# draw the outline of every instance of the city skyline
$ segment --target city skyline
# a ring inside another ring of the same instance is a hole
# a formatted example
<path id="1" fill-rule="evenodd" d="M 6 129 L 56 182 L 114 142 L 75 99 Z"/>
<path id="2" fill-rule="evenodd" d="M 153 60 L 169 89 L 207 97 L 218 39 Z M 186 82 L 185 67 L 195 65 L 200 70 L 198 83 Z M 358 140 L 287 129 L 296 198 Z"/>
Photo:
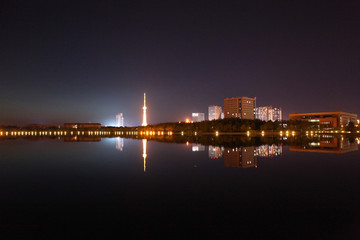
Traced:
<path id="1" fill-rule="evenodd" d="M 101 123 L 105 125 L 115 125 L 114 115 L 121 111 L 126 117 L 126 126 L 141 125 L 142 99 L 138 97 L 146 91 L 149 95 L 148 104 L 151 108 L 147 115 L 148 123 L 173 122 L 183 120 L 193 112 L 205 112 L 210 104 L 223 106 L 223 99 L 239 96 L 256 97 L 258 107 L 270 104 L 282 107 L 284 120 L 291 113 L 341 111 L 360 114 L 356 90 L 360 88 L 359 52 L 360 48 L 359 16 L 360 4 L 354 1 L 343 1 L 338 3 L 312 2 L 229 1 L 224 3 L 216 1 L 182 3 L 158 2 L 138 3 L 124 1 L 120 3 L 88 1 L 86 5 L 78 3 L 24 2 L 4 1 L 0 18 L 2 24 L 0 44 L 0 77 L 1 81 L 0 96 L 0 125 L 53 124 L 68 122 Z"/>

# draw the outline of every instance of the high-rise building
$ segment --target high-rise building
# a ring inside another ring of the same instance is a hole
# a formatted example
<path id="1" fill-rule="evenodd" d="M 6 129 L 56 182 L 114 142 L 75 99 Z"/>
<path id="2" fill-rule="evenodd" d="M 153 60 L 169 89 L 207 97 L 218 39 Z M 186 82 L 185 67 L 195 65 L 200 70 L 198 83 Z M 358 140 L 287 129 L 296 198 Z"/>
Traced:
<path id="1" fill-rule="evenodd" d="M 209 121 L 214 120 L 220 119 L 221 118 L 222 108 L 221 106 L 212 105 L 208 107 L 208 119 Z"/>
<path id="2" fill-rule="evenodd" d="M 256 119 L 259 119 L 263 121 L 281 121 L 282 119 L 282 112 L 281 108 L 275 108 L 271 106 L 265 106 L 261 107 L 257 107 L 256 110 Z"/>
<path id="3" fill-rule="evenodd" d="M 204 121 L 205 119 L 205 114 L 203 113 L 192 113 L 192 120 L 193 122 L 197 122 Z"/>
<path id="4" fill-rule="evenodd" d="M 256 98 L 242 97 L 234 97 L 232 98 L 225 98 L 224 101 L 224 114 L 225 118 L 231 118 L 250 119 L 255 119 L 256 103 Z"/>
<path id="5" fill-rule="evenodd" d="M 280 121 L 284 120 L 282 118 L 282 110 L 279 106 L 279 108 L 274 107 L 276 108 L 273 108 L 273 111 L 272 115 L 273 115 L 272 121 Z"/>
<path id="6" fill-rule="evenodd" d="M 120 113 L 116 115 L 116 126 L 119 127 L 124 127 L 124 120 L 123 113 Z"/>

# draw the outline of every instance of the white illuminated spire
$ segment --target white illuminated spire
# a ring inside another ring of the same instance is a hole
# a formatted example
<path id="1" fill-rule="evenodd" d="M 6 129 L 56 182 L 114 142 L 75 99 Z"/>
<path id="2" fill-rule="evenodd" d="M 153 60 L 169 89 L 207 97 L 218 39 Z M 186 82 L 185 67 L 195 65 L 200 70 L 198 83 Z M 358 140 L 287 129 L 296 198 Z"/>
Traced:
<path id="1" fill-rule="evenodd" d="M 144 99 L 143 114 L 143 119 L 142 126 L 147 126 L 147 122 L 146 111 L 147 107 L 146 106 L 146 95 L 144 92 Z"/>

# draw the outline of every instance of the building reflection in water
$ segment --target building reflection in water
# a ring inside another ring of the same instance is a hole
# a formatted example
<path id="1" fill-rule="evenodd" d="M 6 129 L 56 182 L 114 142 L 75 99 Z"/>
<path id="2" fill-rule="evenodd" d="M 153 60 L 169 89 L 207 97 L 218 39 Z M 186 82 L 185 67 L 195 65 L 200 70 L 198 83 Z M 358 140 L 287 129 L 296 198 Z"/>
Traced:
<path id="1" fill-rule="evenodd" d="M 120 151 L 123 151 L 124 143 L 124 139 L 119 137 L 118 137 L 116 139 L 116 149 Z"/>
<path id="2" fill-rule="evenodd" d="M 258 147 L 256 147 L 255 152 L 256 156 L 262 157 L 266 157 L 270 158 L 276 156 L 278 156 L 282 154 L 282 145 L 279 145 L 274 144 L 270 145 L 262 145 Z"/>
<path id="3" fill-rule="evenodd" d="M 273 145 L 262 145 L 257 147 L 251 146 L 243 146 L 235 148 L 225 148 L 224 153 L 224 164 L 226 167 L 249 168 L 253 167 L 257 168 L 257 157 L 265 157 L 269 158 L 278 156 L 282 155 L 282 145 L 271 144 Z"/>
<path id="4" fill-rule="evenodd" d="M 144 168 L 144 172 L 146 172 L 146 166 L 147 150 L 147 139 L 142 139 L 143 153 L 142 155 L 143 159 Z"/>
<path id="5" fill-rule="evenodd" d="M 358 146 L 356 142 L 352 142 L 348 139 L 344 139 L 343 137 L 335 137 L 331 135 L 322 135 L 315 141 L 302 146 L 290 146 L 289 149 L 290 151 L 305 152 L 310 152 L 331 153 L 340 154 L 348 152 L 357 151 L 358 151 Z"/>
<path id="6" fill-rule="evenodd" d="M 201 151 L 205 151 L 205 146 L 200 144 L 193 144 L 192 147 L 192 151 L 194 152 Z"/>
<path id="7" fill-rule="evenodd" d="M 211 146 L 210 144 L 209 149 L 209 158 L 214 159 L 216 159 L 222 157 L 223 153 L 222 152 L 223 149 L 221 147 L 217 146 Z"/>
<path id="8" fill-rule="evenodd" d="M 250 168 L 254 167 L 257 168 L 257 158 L 255 152 L 255 146 L 245 147 L 241 146 L 243 147 L 233 148 L 225 148 L 224 153 L 224 165 L 227 167 L 246 168 Z"/>

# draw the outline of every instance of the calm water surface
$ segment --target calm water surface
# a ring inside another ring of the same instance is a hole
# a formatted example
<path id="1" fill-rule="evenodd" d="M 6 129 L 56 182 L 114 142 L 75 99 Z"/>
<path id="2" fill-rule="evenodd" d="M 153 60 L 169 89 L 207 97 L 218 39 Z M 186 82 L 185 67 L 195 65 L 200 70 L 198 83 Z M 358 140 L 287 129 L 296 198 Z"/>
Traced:
<path id="1" fill-rule="evenodd" d="M 275 145 L 219 147 L 190 143 L 180 144 L 128 139 L 110 138 L 95 142 L 65 142 L 61 140 L 40 140 L 34 141 L 22 139 L 0 141 L 0 229 L 4 239 L 64 239 L 87 236 L 91 238 L 106 239 L 122 238 L 127 239 L 197 239 L 201 238 L 226 239 L 360 239 L 360 154 L 357 143 L 339 139 L 336 146 L 309 142 L 301 146 Z"/>

